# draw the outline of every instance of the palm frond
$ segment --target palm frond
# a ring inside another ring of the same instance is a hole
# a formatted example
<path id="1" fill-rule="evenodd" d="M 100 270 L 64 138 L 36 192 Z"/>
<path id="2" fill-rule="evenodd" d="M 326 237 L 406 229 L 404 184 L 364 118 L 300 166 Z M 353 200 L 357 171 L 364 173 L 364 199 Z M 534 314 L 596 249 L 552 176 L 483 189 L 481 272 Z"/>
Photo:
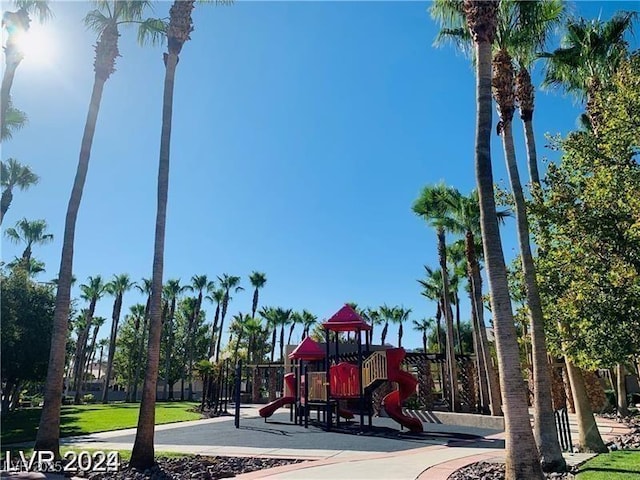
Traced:
<path id="1" fill-rule="evenodd" d="M 154 46 L 163 44 L 166 38 L 166 34 L 168 27 L 168 22 L 163 19 L 149 18 L 142 21 L 138 24 L 138 29 L 137 40 L 140 45 L 152 45 Z"/>

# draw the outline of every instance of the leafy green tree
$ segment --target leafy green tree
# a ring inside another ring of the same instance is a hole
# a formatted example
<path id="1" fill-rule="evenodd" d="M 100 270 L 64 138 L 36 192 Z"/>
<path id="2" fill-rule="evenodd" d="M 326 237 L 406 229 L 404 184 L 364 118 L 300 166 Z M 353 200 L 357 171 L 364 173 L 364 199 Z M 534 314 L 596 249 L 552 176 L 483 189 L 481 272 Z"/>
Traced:
<path id="1" fill-rule="evenodd" d="M 45 380 L 49 350 L 51 343 L 54 297 L 51 286 L 38 284 L 29 279 L 25 273 L 18 270 L 8 276 L 0 275 L 2 329 L 0 331 L 0 368 L 1 380 L 4 386 L 2 412 L 8 411 L 11 401 L 19 393 L 24 382 Z"/>
<path id="2" fill-rule="evenodd" d="M 56 300 L 56 309 L 54 319 L 54 330 L 44 397 L 44 404 L 36 439 L 35 450 L 53 451 L 56 458 L 60 458 L 59 447 L 60 414 L 63 384 L 67 327 L 70 307 L 73 264 L 73 253 L 76 222 L 88 170 L 92 144 L 105 83 L 114 71 L 116 58 L 120 55 L 118 47 L 119 27 L 122 23 L 141 21 L 145 10 L 151 2 L 143 1 L 106 0 L 98 3 L 98 9 L 89 12 L 85 18 L 86 25 L 99 36 L 95 49 L 94 74 L 94 82 L 81 144 L 77 170 L 66 214 Z M 158 293 L 162 286 L 158 284 L 156 289 Z"/>
<path id="3" fill-rule="evenodd" d="M 39 178 L 31 169 L 28 165 L 23 165 L 13 158 L 9 158 L 6 162 L 0 162 L 2 193 L 0 200 L 0 226 L 13 200 L 13 191 L 16 187 L 22 190 L 26 190 L 38 183 Z"/>
<path id="4" fill-rule="evenodd" d="M 610 367 L 623 362 L 639 348 L 636 336 L 628 334 L 640 328 L 638 296 L 640 264 L 640 237 L 637 220 L 640 216 L 640 201 L 636 192 L 640 185 L 640 170 L 637 157 L 640 140 L 637 117 L 640 110 L 640 60 L 637 54 L 620 64 L 619 69 L 604 87 L 595 92 L 591 100 L 591 113 L 599 119 L 598 128 L 590 132 L 574 132 L 558 145 L 565 151 L 561 163 L 550 165 L 547 175 L 544 207 L 535 213 L 538 219 L 537 240 L 544 252 L 539 261 L 547 314 L 558 321 L 557 325 L 547 325 L 554 347 L 563 349 L 568 359 L 567 365 L 580 425 L 580 443 L 583 450 L 603 450 L 601 438 L 593 430 L 593 417 L 589 405 L 579 397 L 584 386 L 580 384 L 579 371 L 573 364 L 584 368 Z M 544 228 L 539 227 L 544 219 Z"/>

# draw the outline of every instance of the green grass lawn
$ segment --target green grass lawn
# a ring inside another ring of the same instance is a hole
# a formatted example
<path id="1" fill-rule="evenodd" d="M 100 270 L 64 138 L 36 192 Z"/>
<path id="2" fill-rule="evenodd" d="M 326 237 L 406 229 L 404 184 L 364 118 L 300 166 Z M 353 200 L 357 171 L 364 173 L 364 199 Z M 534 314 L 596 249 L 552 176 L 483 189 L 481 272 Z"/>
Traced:
<path id="1" fill-rule="evenodd" d="M 590 460 L 580 467 L 577 477 L 578 480 L 637 480 L 640 476 L 640 450 L 628 450 L 626 451 L 617 451 L 606 454 L 601 454 Z"/>
<path id="2" fill-rule="evenodd" d="M 106 405 L 99 404 L 91 405 L 63 406 L 61 413 L 61 437 L 136 427 L 137 425 L 139 404 L 127 403 L 114 403 Z M 39 421 L 41 408 L 19 410 L 2 416 L 0 442 L 4 446 L 13 443 L 26 442 L 35 440 L 36 432 Z M 201 415 L 194 409 L 199 405 L 193 402 L 156 403 L 156 424 L 161 424 L 200 419 Z"/>

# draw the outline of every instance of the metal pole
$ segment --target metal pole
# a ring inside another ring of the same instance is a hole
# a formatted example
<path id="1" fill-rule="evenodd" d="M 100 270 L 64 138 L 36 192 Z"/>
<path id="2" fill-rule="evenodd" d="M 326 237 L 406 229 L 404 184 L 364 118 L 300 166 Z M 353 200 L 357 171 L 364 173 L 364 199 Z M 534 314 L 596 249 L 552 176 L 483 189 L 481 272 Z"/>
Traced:
<path id="1" fill-rule="evenodd" d="M 235 378 L 235 418 L 234 420 L 236 430 L 239 428 L 240 416 L 241 384 L 242 361 L 239 359 L 236 365 Z"/>
<path id="2" fill-rule="evenodd" d="M 328 328 L 325 329 L 326 345 L 326 356 L 325 360 L 326 374 L 326 403 L 325 407 L 326 421 L 326 429 L 331 431 L 331 424 L 330 397 L 331 393 L 330 386 L 330 362 L 329 358 L 330 350 L 330 332 Z"/>
<path id="3" fill-rule="evenodd" d="M 304 397 L 304 427 L 308 429 L 309 413 L 309 405 L 308 407 L 309 400 L 308 395 L 309 385 L 308 380 L 309 382 L 308 373 L 308 365 L 304 365 L 304 380 L 305 384 Z"/>
<path id="4" fill-rule="evenodd" d="M 357 332 L 358 350 L 358 360 L 359 382 L 359 397 L 360 419 L 360 429 L 362 430 L 364 426 L 364 400 L 363 377 L 363 368 L 362 351 L 361 332 L 362 332 L 359 328 Z"/>

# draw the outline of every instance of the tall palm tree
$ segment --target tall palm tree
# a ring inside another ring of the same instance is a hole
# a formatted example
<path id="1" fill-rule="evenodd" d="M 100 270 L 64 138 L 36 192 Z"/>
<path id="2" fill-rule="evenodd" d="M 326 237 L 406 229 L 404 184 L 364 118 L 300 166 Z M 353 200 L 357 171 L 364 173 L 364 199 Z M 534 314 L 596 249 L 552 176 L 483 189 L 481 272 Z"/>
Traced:
<path id="1" fill-rule="evenodd" d="M 280 361 L 284 363 L 284 332 L 285 326 L 289 325 L 291 322 L 292 309 L 284 309 L 280 307 L 276 307 L 274 313 L 276 320 L 276 325 L 280 325 L 280 334 L 279 338 L 280 348 Z"/>
<path id="2" fill-rule="evenodd" d="M 317 323 L 317 317 L 310 312 L 305 309 L 301 313 L 301 321 L 303 325 L 303 330 L 302 339 L 306 338 L 309 334 L 310 329 L 313 325 Z"/>
<path id="3" fill-rule="evenodd" d="M 21 258 L 16 257 L 13 261 L 7 263 L 6 266 L 12 270 L 17 268 L 22 270 L 31 278 L 45 271 L 45 263 L 32 257 L 29 261 L 29 263 L 25 263 L 25 261 Z"/>
<path id="4" fill-rule="evenodd" d="M 263 359 L 258 354 L 256 344 L 257 338 L 264 332 L 260 318 L 257 318 L 246 316 L 243 327 L 248 339 L 247 346 L 247 360 L 251 365 L 261 361 Z"/>
<path id="5" fill-rule="evenodd" d="M 506 480 L 525 478 L 533 480 L 542 479 L 543 475 L 530 423 L 522 373 L 519 362 L 519 351 L 510 300 L 506 269 L 499 231 L 494 192 L 490 145 L 492 127 L 491 70 L 492 47 L 496 32 L 499 2 L 464 0 L 463 2 L 435 1 L 431 13 L 448 28 L 452 19 L 462 28 L 467 27 L 472 38 L 475 57 L 476 85 L 476 98 L 475 167 L 480 207 L 483 244 L 489 281 L 499 367 L 506 427 Z"/>
<path id="6" fill-rule="evenodd" d="M 139 377 L 140 366 L 142 363 L 140 360 L 146 334 L 147 318 L 146 306 L 143 304 L 135 304 L 130 307 L 130 314 L 134 322 L 134 342 L 133 347 L 130 352 L 130 364 L 136 364 L 134 372 L 127 389 L 127 401 L 136 402 L 137 398 L 137 384 Z M 137 284 L 133 287 L 140 291 L 144 291 L 145 285 L 141 286 Z"/>
<path id="7" fill-rule="evenodd" d="M 62 250 L 54 315 L 51 347 L 44 393 L 44 403 L 34 449 L 52 451 L 59 458 L 59 437 L 60 415 L 64 370 L 71 283 L 73 266 L 73 251 L 76 222 L 88 169 L 90 156 L 104 85 L 115 69 L 115 60 L 119 56 L 118 43 L 118 25 L 130 21 L 139 21 L 150 2 L 140 1 L 111 0 L 98 3 L 99 9 L 89 12 L 85 19 L 85 23 L 98 34 L 94 65 L 94 82 L 80 150 L 77 170 L 66 214 Z M 156 290 L 160 290 L 161 284 Z"/>
<path id="8" fill-rule="evenodd" d="M 53 239 L 53 235 L 46 232 L 48 226 L 46 221 L 42 219 L 30 221 L 24 218 L 16 223 L 15 227 L 9 228 L 5 230 L 5 236 L 15 244 L 23 243 L 26 245 L 21 257 L 21 261 L 26 265 L 29 265 L 31 258 L 33 245 L 40 245 L 50 243 Z"/>
<path id="9" fill-rule="evenodd" d="M 428 346 L 427 342 L 428 336 L 428 332 L 433 328 L 434 322 L 434 318 L 424 318 L 416 321 L 415 318 L 412 322 L 414 330 L 420 332 L 422 335 L 422 342 L 423 350 L 426 354 L 428 351 Z"/>
<path id="10" fill-rule="evenodd" d="M 255 315 L 258 307 L 259 295 L 259 290 L 265 286 L 267 280 L 265 274 L 260 272 L 253 271 L 249 277 L 249 281 L 254 288 L 252 304 L 251 318 L 255 318 Z"/>
<path id="11" fill-rule="evenodd" d="M 91 364 L 95 356 L 95 351 L 97 336 L 99 329 L 103 326 L 106 321 L 106 317 L 101 317 L 93 317 L 92 321 L 92 325 L 93 329 L 92 338 L 88 348 L 88 354 L 86 355 L 84 367 L 84 379 L 91 371 Z"/>
<path id="12" fill-rule="evenodd" d="M 223 274 L 222 277 L 218 277 L 219 282 L 221 287 L 225 292 L 222 304 L 221 311 L 219 334 L 217 340 L 216 356 L 215 360 L 218 362 L 221 348 L 221 339 L 224 326 L 224 322 L 230 300 L 233 298 L 229 295 L 231 291 L 238 292 L 244 290 L 243 287 L 239 286 L 240 281 L 240 277 L 226 274 Z"/>
<path id="13" fill-rule="evenodd" d="M 112 312 L 112 320 L 108 358 L 106 368 L 106 376 L 105 383 L 103 387 L 102 398 L 102 404 L 108 403 L 109 384 L 110 380 L 115 352 L 117 335 L 124 293 L 133 288 L 135 284 L 131 280 L 128 274 L 120 274 L 113 277 L 112 281 L 107 284 L 106 289 L 109 294 L 115 297 Z"/>
<path id="14" fill-rule="evenodd" d="M 187 327 L 187 338 L 192 338 L 194 325 L 196 325 L 196 321 L 200 316 L 204 291 L 209 291 L 215 288 L 215 282 L 208 280 L 207 275 L 194 275 L 191 280 L 192 282 L 190 290 L 198 292 L 195 307 L 192 314 L 189 319 Z M 193 401 L 193 385 L 192 381 L 193 363 L 193 342 L 187 342 L 186 346 L 185 357 L 187 368 L 188 392 L 188 401 Z"/>
<path id="15" fill-rule="evenodd" d="M 232 317 L 231 331 L 235 331 L 236 339 L 233 356 L 234 359 L 237 363 L 239 349 L 245 333 L 248 322 L 253 318 L 250 315 L 239 312 Z M 249 356 L 249 350 L 248 353 Z"/>
<path id="16" fill-rule="evenodd" d="M 74 403 L 79 404 L 81 399 L 82 381 L 81 377 L 82 373 L 81 366 L 84 362 L 87 341 L 96 307 L 98 300 L 106 293 L 106 286 L 101 276 L 97 275 L 88 277 L 87 283 L 80 285 L 81 293 L 81 298 L 89 303 L 88 307 L 84 313 L 83 324 L 83 328 L 79 334 L 76 346 L 74 377 L 75 394 Z"/>
<path id="17" fill-rule="evenodd" d="M 394 322 L 398 324 L 398 347 L 402 347 L 403 327 L 404 322 L 408 321 L 408 318 L 412 310 L 402 307 L 394 307 Z"/>
<path id="18" fill-rule="evenodd" d="M 9 158 L 6 162 L 0 162 L 2 193 L 0 200 L 0 226 L 4 217 L 10 206 L 13 199 L 13 189 L 16 187 L 21 190 L 25 190 L 38 183 L 39 178 L 31 169 L 28 165 L 23 165 L 13 158 Z"/>
<path id="19" fill-rule="evenodd" d="M 432 186 L 426 186 L 419 197 L 414 203 L 412 211 L 429 223 L 436 231 L 438 243 L 438 253 L 443 285 L 443 310 L 447 332 L 446 351 L 451 404 L 453 411 L 459 411 L 460 405 L 458 388 L 457 367 L 455 356 L 453 318 L 450 306 L 451 302 L 450 285 L 448 275 L 446 244 L 446 231 L 452 229 L 454 223 L 451 216 L 456 190 L 442 183 Z"/>
<path id="20" fill-rule="evenodd" d="M 533 125 L 533 117 L 535 105 L 535 90 L 531 80 L 530 72 L 539 51 L 544 48 L 551 33 L 565 20 L 566 10 L 566 3 L 559 0 L 544 0 L 536 2 L 530 2 L 521 11 L 524 15 L 524 21 L 520 23 L 518 30 L 520 32 L 517 44 L 517 48 L 513 48 L 511 53 L 517 64 L 517 71 L 515 79 L 515 100 L 520 112 L 520 117 L 523 124 L 527 153 L 528 169 L 531 180 L 531 188 L 535 196 L 539 193 L 540 183 L 540 178 L 537 161 L 537 153 Z"/>
<path id="21" fill-rule="evenodd" d="M 190 287 L 184 285 L 180 285 L 180 279 L 169 279 L 163 289 L 163 293 L 166 299 L 168 307 L 166 322 L 164 326 L 166 331 L 167 345 L 165 357 L 165 371 L 163 387 L 163 399 L 167 400 L 169 381 L 169 376 L 171 361 L 173 353 L 173 344 L 175 332 L 173 323 L 175 319 L 176 306 L 178 297 Z"/>
<path id="22" fill-rule="evenodd" d="M 388 331 L 389 324 L 393 319 L 393 308 L 388 306 L 385 304 L 377 308 L 381 318 L 383 319 L 384 323 L 383 329 L 381 333 L 381 345 L 385 345 L 385 343 Z"/>
<path id="23" fill-rule="evenodd" d="M 275 354 L 277 333 L 278 321 L 278 316 L 274 307 L 262 307 L 258 313 L 261 317 L 265 319 L 266 323 L 266 328 L 271 331 L 271 349 L 270 362 L 273 363 Z"/>
<path id="24" fill-rule="evenodd" d="M 22 36 L 26 34 L 30 27 L 31 19 L 30 15 L 35 14 L 40 22 L 44 22 L 53 16 L 49 8 L 47 0 L 16 0 L 12 3 L 19 9 L 14 12 L 4 12 L 2 19 L 2 27 L 7 30 L 6 42 L 4 46 L 5 58 L 5 69 L 0 90 L 0 130 L 5 130 L 7 112 L 10 104 L 10 94 L 16 71 L 24 57 L 24 53 L 21 49 L 20 41 Z"/>
<path id="25" fill-rule="evenodd" d="M 144 350 L 144 344 L 148 328 L 150 310 L 150 306 L 152 282 L 150 278 L 142 278 L 140 283 L 136 283 L 135 288 L 147 298 L 144 308 L 144 314 L 142 334 L 137 337 L 135 350 L 137 358 L 141 358 L 141 355 Z M 136 367 L 134 376 L 132 396 L 131 400 L 135 402 L 137 401 L 137 394 L 141 370 L 144 362 L 138 360 Z"/>
<path id="26" fill-rule="evenodd" d="M 486 380 L 488 391 L 488 397 L 491 414 L 495 416 L 502 415 L 500 393 L 497 376 L 495 371 L 490 353 L 484 318 L 484 309 L 482 287 L 482 277 L 480 273 L 480 265 L 478 259 L 482 257 L 482 245 L 480 241 L 481 234 L 480 229 L 480 211 L 478 195 L 476 189 L 468 196 L 458 195 L 453 213 L 456 224 L 456 231 L 464 236 L 464 246 L 467 270 L 467 278 L 470 289 L 472 316 L 473 324 L 478 340 L 478 348 L 477 355 L 479 371 Z M 499 222 L 503 223 L 505 218 L 511 214 L 509 210 L 498 210 L 496 214 Z"/>
<path id="27" fill-rule="evenodd" d="M 300 312 L 294 311 L 290 316 L 290 327 L 288 336 L 287 345 L 291 345 L 292 337 L 295 328 L 297 324 L 301 324 L 302 322 L 302 315 Z"/>
<path id="28" fill-rule="evenodd" d="M 593 129 L 597 128 L 597 119 L 592 118 L 591 106 L 596 92 L 606 85 L 628 54 L 628 45 L 624 37 L 632 30 L 634 21 L 638 18 L 638 12 L 619 12 L 608 21 L 577 19 L 571 19 L 566 26 L 566 33 L 561 43 L 561 47 L 551 52 L 542 53 L 541 57 L 546 59 L 546 69 L 543 86 L 560 87 L 580 100 L 586 100 L 588 121 Z"/>
<path id="29" fill-rule="evenodd" d="M 216 304 L 216 308 L 212 325 L 212 332 L 209 347 L 208 357 L 210 358 L 214 356 L 215 352 L 217 337 L 216 335 L 219 331 L 218 327 L 218 323 L 220 315 L 221 306 L 223 301 L 225 297 L 225 289 L 217 289 L 213 288 L 207 296 L 206 299 Z"/>

